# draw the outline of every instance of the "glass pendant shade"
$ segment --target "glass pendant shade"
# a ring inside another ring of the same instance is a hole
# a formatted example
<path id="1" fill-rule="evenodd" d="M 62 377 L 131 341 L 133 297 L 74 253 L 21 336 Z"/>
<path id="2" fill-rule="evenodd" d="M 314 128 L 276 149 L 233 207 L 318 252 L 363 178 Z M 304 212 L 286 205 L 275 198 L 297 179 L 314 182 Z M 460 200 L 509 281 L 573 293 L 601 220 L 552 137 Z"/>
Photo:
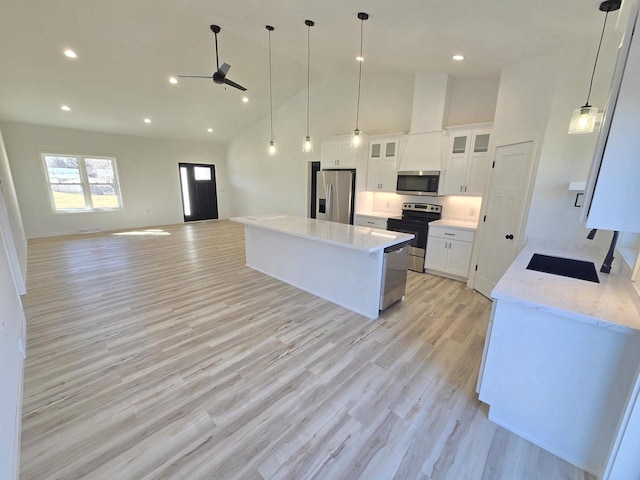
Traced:
<path id="1" fill-rule="evenodd" d="M 313 151 L 313 141 L 311 137 L 307 136 L 306 136 L 303 141 L 303 152 L 309 153 Z"/>
<path id="2" fill-rule="evenodd" d="M 596 123 L 598 108 L 589 105 L 585 105 L 573 111 L 568 132 L 570 134 L 584 134 L 593 132 Z"/>
<path id="3" fill-rule="evenodd" d="M 270 141 L 269 145 L 268 150 L 269 155 L 275 155 L 276 151 L 277 151 L 275 142 L 274 141 Z"/>
<path id="4" fill-rule="evenodd" d="M 358 148 L 360 147 L 362 142 L 362 138 L 360 134 L 360 130 L 356 129 L 352 137 L 351 143 L 353 147 Z"/>

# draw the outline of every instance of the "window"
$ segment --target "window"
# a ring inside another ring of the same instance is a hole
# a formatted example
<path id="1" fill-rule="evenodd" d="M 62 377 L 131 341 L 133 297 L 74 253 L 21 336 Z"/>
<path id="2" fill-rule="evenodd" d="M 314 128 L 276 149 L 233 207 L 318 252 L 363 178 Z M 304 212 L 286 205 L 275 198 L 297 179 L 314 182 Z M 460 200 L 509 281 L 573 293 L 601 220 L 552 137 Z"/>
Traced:
<path id="1" fill-rule="evenodd" d="M 90 156 L 78 156 L 47 154 L 42 154 L 48 181 L 51 200 L 54 211 L 59 212 L 87 211 L 117 209 L 122 207 L 117 175 L 116 163 L 114 158 Z"/>

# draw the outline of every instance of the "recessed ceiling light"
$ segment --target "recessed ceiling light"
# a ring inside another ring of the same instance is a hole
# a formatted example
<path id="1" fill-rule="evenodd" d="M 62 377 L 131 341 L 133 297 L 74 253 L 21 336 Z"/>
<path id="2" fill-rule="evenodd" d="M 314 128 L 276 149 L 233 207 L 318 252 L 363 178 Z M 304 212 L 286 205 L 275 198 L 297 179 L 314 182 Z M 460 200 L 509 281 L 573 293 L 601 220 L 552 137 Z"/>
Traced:
<path id="1" fill-rule="evenodd" d="M 466 58 L 462 55 L 458 54 L 452 56 L 452 59 L 456 61 L 461 61 L 465 59 Z"/>
<path id="2" fill-rule="evenodd" d="M 172 75 L 169 79 L 169 82 L 172 84 L 177 84 L 178 82 L 177 78 L 173 76 Z"/>
<path id="3" fill-rule="evenodd" d="M 249 101 L 248 96 L 247 98 L 246 96 L 242 98 L 242 102 L 245 103 L 247 103 Z"/>
<path id="4" fill-rule="evenodd" d="M 357 61 L 362 62 L 364 61 L 364 57 L 362 56 L 357 56 L 355 57 Z"/>
<path id="5" fill-rule="evenodd" d="M 77 58 L 77 54 L 72 50 L 70 49 L 66 49 L 63 54 L 69 58 Z"/>
<path id="6" fill-rule="evenodd" d="M 145 118 L 144 121 L 144 123 L 149 124 L 151 123 L 151 119 L 147 118 Z"/>
<path id="7" fill-rule="evenodd" d="M 213 131 L 213 129 L 212 128 L 208 128 L 207 131 L 208 133 L 212 133 Z"/>
<path id="8" fill-rule="evenodd" d="M 66 105 L 62 105 L 60 108 L 62 109 L 60 110 L 66 111 L 70 111 L 71 109 L 70 107 Z"/>

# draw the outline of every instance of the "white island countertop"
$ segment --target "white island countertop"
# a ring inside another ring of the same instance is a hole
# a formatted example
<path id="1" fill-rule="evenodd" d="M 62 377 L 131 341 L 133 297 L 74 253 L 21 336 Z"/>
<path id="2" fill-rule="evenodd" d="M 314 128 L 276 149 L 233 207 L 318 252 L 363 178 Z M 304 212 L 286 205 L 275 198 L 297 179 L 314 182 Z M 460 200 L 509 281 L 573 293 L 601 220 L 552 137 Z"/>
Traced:
<path id="1" fill-rule="evenodd" d="M 604 258 L 593 258 L 584 253 L 528 244 L 504 274 L 492 292 L 492 297 L 591 324 L 623 333 L 640 335 L 640 297 L 629 279 L 617 274 L 605 274 L 598 271 Z M 582 260 L 593 261 L 598 272 L 600 283 L 586 281 L 525 269 L 534 253 Z"/>
<path id="2" fill-rule="evenodd" d="M 414 235 L 371 228 L 281 214 L 264 215 L 249 216 L 232 218 L 231 220 L 242 224 L 261 228 L 334 245 L 370 253 L 382 250 L 388 247 L 414 239 Z"/>

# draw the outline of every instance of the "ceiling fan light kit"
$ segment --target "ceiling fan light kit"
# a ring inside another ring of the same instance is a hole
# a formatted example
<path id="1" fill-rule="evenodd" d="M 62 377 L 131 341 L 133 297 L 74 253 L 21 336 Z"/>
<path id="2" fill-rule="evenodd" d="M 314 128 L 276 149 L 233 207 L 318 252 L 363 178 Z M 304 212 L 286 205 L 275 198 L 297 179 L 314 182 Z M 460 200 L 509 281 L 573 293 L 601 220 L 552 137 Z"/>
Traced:
<path id="1" fill-rule="evenodd" d="M 276 29 L 270 25 L 266 25 L 266 29 L 268 32 L 268 37 L 269 41 L 268 45 L 269 59 L 269 94 L 270 116 L 270 130 L 271 134 L 268 148 L 268 152 L 271 156 L 275 155 L 277 149 L 276 149 L 274 133 L 273 128 L 273 113 L 272 90 L 272 66 L 271 43 L 271 33 Z"/>
<path id="2" fill-rule="evenodd" d="M 592 72 L 586 102 L 579 108 L 573 110 L 568 132 L 570 134 L 583 134 L 593 132 L 597 121 L 598 108 L 589 104 L 595 72 L 606 26 L 608 14 L 619 9 L 621 5 L 621 0 L 605 0 L 599 5 L 599 10 L 605 12 L 605 17 Z"/>
<path id="3" fill-rule="evenodd" d="M 361 131 L 359 129 L 359 114 L 361 90 L 362 68 L 363 61 L 359 61 L 359 67 L 358 90 L 357 96 L 356 119 L 356 123 L 351 143 L 353 147 L 358 148 L 362 145 Z M 363 50 L 363 29 L 364 21 L 368 19 L 369 15 L 363 12 L 359 12 L 356 17 L 361 21 L 360 36 L 360 53 L 359 57 L 364 61 Z"/>
<path id="4" fill-rule="evenodd" d="M 313 141 L 310 135 L 310 28 L 316 24 L 311 20 L 305 20 L 305 24 L 307 27 L 307 96 L 307 124 L 306 135 L 303 141 L 303 152 L 309 153 L 313 151 Z"/>

